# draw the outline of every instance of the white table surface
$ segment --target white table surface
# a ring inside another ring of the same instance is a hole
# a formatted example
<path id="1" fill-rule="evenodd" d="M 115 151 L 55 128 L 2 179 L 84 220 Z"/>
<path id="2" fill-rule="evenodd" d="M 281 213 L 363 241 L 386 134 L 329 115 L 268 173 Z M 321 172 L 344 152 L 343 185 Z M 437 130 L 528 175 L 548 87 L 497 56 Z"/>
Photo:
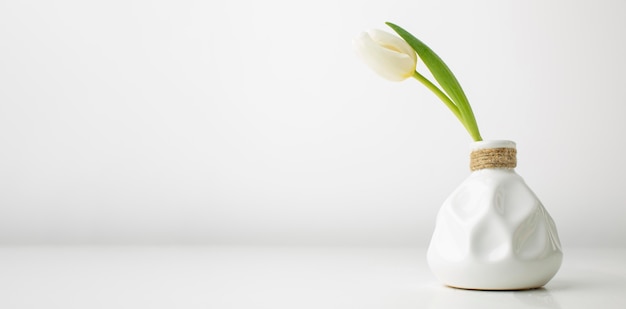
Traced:
<path id="1" fill-rule="evenodd" d="M 626 308 L 626 249 L 566 249 L 563 266 L 555 278 L 542 289 L 514 292 L 490 292 L 459 290 L 440 285 L 427 268 L 424 248 L 212 247 L 103 247 L 0 247 L 0 308 L 226 308 L 482 308 Z"/>

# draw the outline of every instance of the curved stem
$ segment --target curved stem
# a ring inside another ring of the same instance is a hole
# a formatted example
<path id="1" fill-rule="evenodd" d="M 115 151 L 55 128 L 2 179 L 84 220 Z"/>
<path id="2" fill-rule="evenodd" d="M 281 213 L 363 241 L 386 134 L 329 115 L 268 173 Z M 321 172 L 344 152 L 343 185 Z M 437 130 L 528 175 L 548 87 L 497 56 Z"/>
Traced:
<path id="1" fill-rule="evenodd" d="M 416 71 L 412 74 L 414 78 L 419 81 L 435 94 L 438 98 L 442 100 L 445 105 L 449 108 L 461 123 L 468 132 L 474 141 L 481 141 L 483 137 L 481 137 L 474 117 L 470 107 L 468 105 L 469 113 L 468 117 L 471 118 L 468 124 L 466 120 L 458 106 L 444 93 L 435 85 L 422 75 Z"/>
<path id="2" fill-rule="evenodd" d="M 468 125 L 470 128 L 468 130 L 474 141 L 482 141 L 482 138 L 479 131 L 478 126 L 473 113 L 471 107 L 468 106 L 468 115 L 469 121 Z"/>
<path id="3" fill-rule="evenodd" d="M 472 138 L 476 141 L 482 141 L 482 138 L 480 134 L 476 120 L 471 107 L 466 98 L 463 103 L 459 103 L 458 108 L 459 106 L 460 113 L 463 115 L 466 122 L 466 127 Z"/>
<path id="4" fill-rule="evenodd" d="M 426 78 L 422 75 L 416 71 L 415 71 L 413 75 L 414 78 L 419 81 L 435 94 L 453 113 L 471 135 L 471 132 L 460 112 L 459 109 L 449 97 L 445 94 L 436 86 Z"/>

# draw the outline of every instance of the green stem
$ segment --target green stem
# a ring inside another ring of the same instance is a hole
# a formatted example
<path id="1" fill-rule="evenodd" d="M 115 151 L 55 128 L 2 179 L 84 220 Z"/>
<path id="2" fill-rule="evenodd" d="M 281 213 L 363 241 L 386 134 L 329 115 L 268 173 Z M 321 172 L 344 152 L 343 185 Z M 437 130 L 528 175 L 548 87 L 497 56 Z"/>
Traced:
<path id="1" fill-rule="evenodd" d="M 466 129 L 466 130 L 470 131 L 457 106 L 452 102 L 450 98 L 445 94 L 436 86 L 426 78 L 422 75 L 416 71 L 415 71 L 413 75 L 414 78 L 419 81 L 436 95 L 453 113 Z"/>
<path id="2" fill-rule="evenodd" d="M 475 141 L 483 141 L 479 131 L 476 120 L 471 107 L 466 98 L 463 102 L 459 102 L 458 105 L 460 113 L 462 114 L 464 118 L 466 123 L 466 127 L 469 133 L 474 140 Z"/>
<path id="3" fill-rule="evenodd" d="M 474 116 L 474 112 L 472 112 L 472 107 L 468 104 L 465 110 L 466 113 L 465 116 L 467 119 L 467 124 L 469 128 L 468 130 L 474 141 L 478 142 L 483 140 L 483 139 L 480 135 L 480 131 L 478 131 L 478 124 L 476 123 L 476 119 Z"/>
<path id="4" fill-rule="evenodd" d="M 469 123 L 463 116 L 461 111 L 457 105 L 444 93 L 435 85 L 422 75 L 416 71 L 415 71 L 413 75 L 414 78 L 419 81 L 435 94 L 438 98 L 442 100 L 445 105 L 449 108 L 461 123 L 468 132 L 474 141 L 482 141 L 473 113 L 469 107 L 465 110 L 469 109 L 468 115 Z"/>
<path id="5" fill-rule="evenodd" d="M 471 128 L 468 130 L 474 141 L 482 141 L 482 137 L 481 136 L 473 113 L 471 107 L 467 106 L 467 117 L 469 120 L 468 126 Z"/>

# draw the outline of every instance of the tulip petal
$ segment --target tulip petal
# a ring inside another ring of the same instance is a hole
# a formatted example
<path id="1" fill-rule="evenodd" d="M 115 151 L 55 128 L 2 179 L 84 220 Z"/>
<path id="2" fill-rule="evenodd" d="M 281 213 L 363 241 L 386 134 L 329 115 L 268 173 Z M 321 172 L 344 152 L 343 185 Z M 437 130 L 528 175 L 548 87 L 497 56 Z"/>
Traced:
<path id="1" fill-rule="evenodd" d="M 415 51 L 406 41 L 399 37 L 388 32 L 376 29 L 372 29 L 368 31 L 368 33 L 372 39 L 380 45 L 402 53 L 408 55 L 416 62 L 417 60 L 417 56 Z"/>
<path id="2" fill-rule="evenodd" d="M 411 76 L 415 69 L 417 59 L 410 56 L 415 54 L 411 47 L 411 53 L 407 54 L 403 51 L 407 49 L 402 45 L 406 45 L 410 48 L 406 43 L 399 38 L 395 41 L 376 32 L 375 37 L 381 41 L 375 41 L 369 33 L 361 33 L 353 42 L 356 51 L 360 58 L 377 73 L 381 76 L 392 81 L 401 81 Z M 396 44 L 400 41 L 405 44 Z M 389 36 L 394 37 L 390 33 Z"/>

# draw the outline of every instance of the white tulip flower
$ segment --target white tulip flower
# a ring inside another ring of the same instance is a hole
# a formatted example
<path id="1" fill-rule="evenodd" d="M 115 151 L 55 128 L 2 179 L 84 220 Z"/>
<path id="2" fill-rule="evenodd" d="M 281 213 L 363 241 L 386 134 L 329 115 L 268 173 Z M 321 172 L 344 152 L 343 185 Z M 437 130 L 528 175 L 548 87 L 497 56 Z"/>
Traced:
<path id="1" fill-rule="evenodd" d="M 402 81 L 412 76 L 416 70 L 417 57 L 416 53 L 412 47 L 403 39 L 387 32 L 380 30 L 373 29 L 362 33 L 352 41 L 356 52 L 365 63 L 381 76 L 392 81 Z"/>
<path id="2" fill-rule="evenodd" d="M 378 74 L 391 81 L 400 81 L 413 77 L 429 89 L 449 108 L 476 142 L 482 140 L 472 109 L 457 79 L 440 57 L 425 44 L 400 26 L 387 22 L 386 24 L 397 33 L 399 37 L 381 30 L 372 30 L 362 33 L 353 40 L 353 45 L 360 58 Z M 418 55 L 439 85 L 439 87 L 417 71 L 416 66 Z"/>

